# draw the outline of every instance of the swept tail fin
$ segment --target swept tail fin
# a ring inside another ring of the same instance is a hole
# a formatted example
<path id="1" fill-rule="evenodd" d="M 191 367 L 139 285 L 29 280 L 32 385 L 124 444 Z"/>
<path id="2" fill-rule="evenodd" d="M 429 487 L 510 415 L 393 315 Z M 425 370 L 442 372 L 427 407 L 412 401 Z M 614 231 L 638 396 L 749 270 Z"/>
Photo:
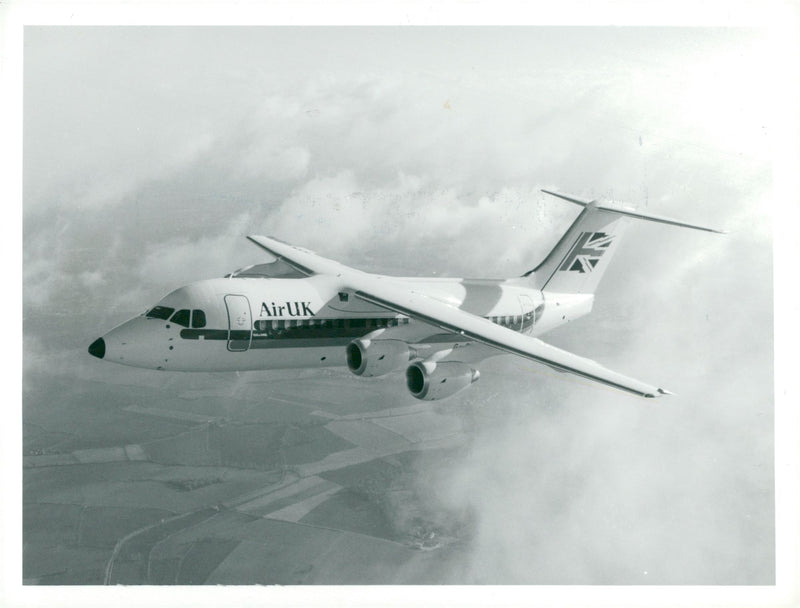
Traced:
<path id="1" fill-rule="evenodd" d="M 725 233 L 718 230 L 650 214 L 643 213 L 630 209 L 612 207 L 546 190 L 541 191 L 584 207 L 581 212 L 553 249 L 537 267 L 522 276 L 530 277 L 537 289 L 561 293 L 594 293 L 619 243 L 630 218 L 661 223 L 717 233 Z"/>

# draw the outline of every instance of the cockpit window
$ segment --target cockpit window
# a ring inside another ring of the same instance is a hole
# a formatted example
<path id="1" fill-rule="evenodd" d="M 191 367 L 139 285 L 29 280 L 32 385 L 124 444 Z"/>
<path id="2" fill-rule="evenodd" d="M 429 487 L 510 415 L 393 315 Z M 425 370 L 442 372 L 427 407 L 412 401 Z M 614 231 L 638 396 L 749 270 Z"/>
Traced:
<path id="1" fill-rule="evenodd" d="M 184 327 L 189 327 L 190 321 L 190 311 L 187 309 L 183 309 L 176 312 L 171 318 L 171 322 L 175 323 Z"/>
<path id="2" fill-rule="evenodd" d="M 160 306 L 156 306 L 147 312 L 146 315 L 147 318 L 163 319 L 164 320 L 168 319 L 175 309 L 167 307 Z"/>
<path id="3" fill-rule="evenodd" d="M 204 311 L 196 309 L 192 311 L 192 328 L 202 328 L 206 326 L 206 317 Z"/>

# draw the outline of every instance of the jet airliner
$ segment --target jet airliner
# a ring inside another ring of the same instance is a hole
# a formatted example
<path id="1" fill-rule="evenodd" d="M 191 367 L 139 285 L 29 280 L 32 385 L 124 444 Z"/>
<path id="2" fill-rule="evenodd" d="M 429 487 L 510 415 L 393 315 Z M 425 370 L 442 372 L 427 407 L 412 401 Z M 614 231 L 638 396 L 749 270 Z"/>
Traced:
<path id="1" fill-rule="evenodd" d="M 120 364 L 166 371 L 231 371 L 346 366 L 357 376 L 376 377 L 405 369 L 405 384 L 412 397 L 423 400 L 441 400 L 464 390 L 479 378 L 478 364 L 490 357 L 510 353 L 546 366 L 643 397 L 658 397 L 670 391 L 610 370 L 591 360 L 544 343 L 538 336 L 591 312 L 594 294 L 631 218 L 719 233 L 723 231 L 543 190 L 547 193 L 583 207 L 580 213 L 541 264 L 521 276 L 501 280 L 485 279 L 395 277 L 362 272 L 275 238 L 249 235 L 248 239 L 265 251 L 271 261 L 238 270 L 222 278 L 199 281 L 173 291 L 147 311 L 115 328 L 89 345 L 90 355 Z"/>

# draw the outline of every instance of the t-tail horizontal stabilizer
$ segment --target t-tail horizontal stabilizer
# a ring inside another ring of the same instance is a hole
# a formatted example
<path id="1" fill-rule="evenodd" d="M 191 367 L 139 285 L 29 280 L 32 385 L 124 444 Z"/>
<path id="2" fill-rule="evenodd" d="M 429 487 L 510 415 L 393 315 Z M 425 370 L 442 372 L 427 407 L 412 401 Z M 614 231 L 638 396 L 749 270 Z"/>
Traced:
<path id="1" fill-rule="evenodd" d="M 710 228 L 651 214 L 646 214 L 630 209 L 623 209 L 599 204 L 597 201 L 588 201 L 544 189 L 540 191 L 584 207 L 594 208 L 637 219 L 689 228 L 704 231 L 721 234 L 726 234 L 725 231 Z"/>

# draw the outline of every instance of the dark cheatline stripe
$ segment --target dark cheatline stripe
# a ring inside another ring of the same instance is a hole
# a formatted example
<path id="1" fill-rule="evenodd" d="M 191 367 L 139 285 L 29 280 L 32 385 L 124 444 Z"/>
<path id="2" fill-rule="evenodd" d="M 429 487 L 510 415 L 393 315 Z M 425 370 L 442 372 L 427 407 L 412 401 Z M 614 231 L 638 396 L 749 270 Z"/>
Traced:
<path id="1" fill-rule="evenodd" d="M 297 348 L 315 348 L 334 347 L 339 346 L 343 347 L 350 343 L 354 338 L 350 337 L 308 338 L 278 339 L 274 339 L 261 336 L 254 336 L 249 349 L 274 349 Z"/>
<path id="2" fill-rule="evenodd" d="M 367 319 L 345 319 L 323 320 L 337 323 L 342 322 L 342 326 L 313 326 L 285 327 L 251 332 L 244 330 L 234 330 L 230 332 L 226 329 L 183 329 L 180 333 L 181 338 L 191 340 L 231 341 L 231 350 L 242 351 L 249 349 L 315 348 L 343 346 L 375 330 L 386 326 L 387 318 Z M 475 341 L 470 337 L 453 332 L 436 334 L 428 336 L 416 342 L 422 344 L 440 344 Z M 523 331 L 529 328 L 536 322 L 532 314 L 530 318 L 523 318 Z M 509 328 L 514 329 L 519 324 L 512 324 Z"/>
<path id="3" fill-rule="evenodd" d="M 200 337 L 211 340 L 228 340 L 228 330 L 206 329 L 183 329 L 180 333 L 181 338 L 186 339 L 198 340 Z"/>
<path id="4" fill-rule="evenodd" d="M 345 344 L 352 339 L 360 337 L 377 329 L 378 327 L 300 327 L 275 328 L 262 332 L 252 332 L 253 341 L 262 340 L 278 341 L 282 342 L 307 339 L 308 340 L 321 339 L 343 339 Z M 201 336 L 207 340 L 229 340 L 228 330 L 201 330 L 185 329 L 180 332 L 181 338 L 198 340 Z M 249 340 L 250 331 L 233 330 L 230 335 L 232 340 Z"/>
<path id="5" fill-rule="evenodd" d="M 253 334 L 250 348 L 259 349 L 324 347 L 329 346 L 345 346 L 353 340 L 362 337 L 375 328 L 313 328 L 299 327 L 277 330 L 272 334 Z M 204 340 L 228 341 L 228 330 L 197 330 L 187 329 L 181 331 L 181 337 L 185 339 L 196 340 L 202 335 Z M 429 336 L 418 342 L 429 344 L 472 341 L 472 339 L 447 333 Z M 247 331 L 234 331 L 232 339 L 239 347 L 246 344 L 249 337 Z"/>

